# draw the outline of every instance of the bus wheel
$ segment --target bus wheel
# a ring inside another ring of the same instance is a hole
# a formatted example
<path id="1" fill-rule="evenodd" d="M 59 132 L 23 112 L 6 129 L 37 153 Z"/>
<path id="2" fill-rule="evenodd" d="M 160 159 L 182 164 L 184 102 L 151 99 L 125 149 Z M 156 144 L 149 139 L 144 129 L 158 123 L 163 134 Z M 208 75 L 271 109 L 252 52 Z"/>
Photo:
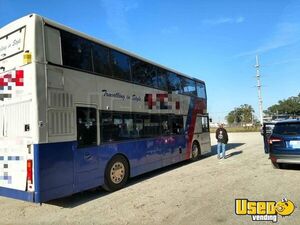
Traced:
<path id="1" fill-rule="evenodd" d="M 200 155 L 200 149 L 199 145 L 195 140 L 192 145 L 192 154 L 191 161 L 195 161 L 199 159 Z"/>
<path id="2" fill-rule="evenodd" d="M 102 186 L 105 190 L 110 191 L 115 191 L 121 189 L 126 183 L 128 179 L 129 175 L 129 166 L 126 159 L 122 156 L 121 155 L 117 155 L 112 158 L 108 164 L 106 168 L 105 175 L 105 184 Z"/>

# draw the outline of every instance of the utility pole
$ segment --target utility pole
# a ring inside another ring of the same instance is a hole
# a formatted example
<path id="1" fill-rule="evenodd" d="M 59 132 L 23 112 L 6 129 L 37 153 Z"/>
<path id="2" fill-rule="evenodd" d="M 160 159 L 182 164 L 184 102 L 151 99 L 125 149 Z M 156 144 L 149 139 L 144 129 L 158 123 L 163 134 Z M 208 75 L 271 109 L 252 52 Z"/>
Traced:
<path id="1" fill-rule="evenodd" d="M 258 55 L 256 55 L 256 66 L 255 64 L 256 72 L 257 85 L 258 95 L 259 109 L 260 123 L 263 124 L 263 107 L 262 103 L 263 103 L 261 92 L 261 88 L 260 73 L 259 66 L 260 68 L 259 62 Z"/>

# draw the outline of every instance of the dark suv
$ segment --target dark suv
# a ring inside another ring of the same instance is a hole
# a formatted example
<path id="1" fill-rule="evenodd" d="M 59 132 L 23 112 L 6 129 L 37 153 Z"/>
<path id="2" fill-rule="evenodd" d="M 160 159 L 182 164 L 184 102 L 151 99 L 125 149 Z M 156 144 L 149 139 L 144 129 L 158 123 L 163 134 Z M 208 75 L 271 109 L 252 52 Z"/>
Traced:
<path id="1" fill-rule="evenodd" d="M 275 125 L 272 133 L 268 140 L 269 144 L 269 152 L 270 158 L 272 163 L 275 168 L 281 168 L 283 164 L 300 164 L 300 119 L 292 119 L 290 120 L 286 120 L 278 122 Z"/>

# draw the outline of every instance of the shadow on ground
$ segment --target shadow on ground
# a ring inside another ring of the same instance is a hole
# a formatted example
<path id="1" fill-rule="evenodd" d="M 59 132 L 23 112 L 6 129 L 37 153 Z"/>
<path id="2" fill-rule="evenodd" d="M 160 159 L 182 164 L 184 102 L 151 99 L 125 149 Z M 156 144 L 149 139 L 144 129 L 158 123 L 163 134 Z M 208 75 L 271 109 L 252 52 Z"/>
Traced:
<path id="1" fill-rule="evenodd" d="M 230 143 L 226 145 L 226 152 L 230 150 L 236 149 L 237 148 L 245 144 L 246 143 Z M 217 155 L 217 145 L 213 145 L 212 148 L 211 153 L 206 154 L 205 157 L 209 157 L 212 156 Z M 234 151 L 228 154 L 227 152 L 226 157 L 227 158 L 243 153 L 243 151 L 241 150 L 237 150 L 239 151 Z"/>
<path id="2" fill-rule="evenodd" d="M 300 164 L 283 164 L 282 166 L 282 170 L 291 170 L 300 171 Z"/>
<path id="3" fill-rule="evenodd" d="M 42 204 L 46 204 L 53 205 L 64 208 L 74 208 L 81 205 L 113 193 L 106 191 L 100 187 L 99 188 L 95 188 L 90 190 L 78 193 L 71 196 L 66 197 L 54 200 L 44 203 Z M 127 188 L 131 186 L 141 182 L 148 179 L 158 176 L 162 174 L 170 171 L 187 165 L 191 163 L 188 159 L 187 161 L 180 162 L 166 167 L 149 172 L 130 179 L 127 184 L 125 188 Z"/>
<path id="4" fill-rule="evenodd" d="M 45 204 L 53 205 L 64 208 L 74 208 L 81 205 L 105 196 L 112 193 L 104 191 L 101 187 L 78 193 L 71 196 L 58 199 L 47 202 Z M 189 160 L 181 162 L 159 169 L 155 170 L 139 176 L 130 179 L 127 184 L 125 188 L 127 188 L 143 181 L 160 175 L 170 171 L 190 164 Z M 228 150 L 234 149 L 244 144 L 245 143 L 231 143 L 226 146 Z M 212 148 L 212 152 L 202 157 L 204 158 L 218 154 L 217 153 L 217 149 L 215 144 Z M 226 156 L 229 157 L 242 153 L 242 151 L 237 151 L 231 153 Z"/>
<path id="5" fill-rule="evenodd" d="M 244 152 L 242 150 L 238 150 L 240 151 L 237 151 L 230 153 L 225 156 L 226 159 L 236 155 L 238 155 Z"/>

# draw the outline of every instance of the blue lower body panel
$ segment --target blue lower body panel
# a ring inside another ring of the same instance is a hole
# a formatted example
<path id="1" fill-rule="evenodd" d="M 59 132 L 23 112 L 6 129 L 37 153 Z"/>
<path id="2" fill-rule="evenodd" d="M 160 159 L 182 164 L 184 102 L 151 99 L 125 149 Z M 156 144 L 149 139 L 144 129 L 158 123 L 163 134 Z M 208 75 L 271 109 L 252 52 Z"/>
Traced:
<path id="1" fill-rule="evenodd" d="M 17 190 L 1 187 L 0 188 L 0 196 L 4 196 L 6 197 L 18 199 L 26 201 L 34 202 L 35 200 L 35 194 L 37 193 L 32 192 L 28 192 Z"/>
<path id="2" fill-rule="evenodd" d="M 0 195 L 24 200 L 34 202 L 43 202 L 71 195 L 75 193 L 90 189 L 104 184 L 105 168 L 108 163 L 114 155 L 120 154 L 128 159 L 130 170 L 129 172 L 131 177 L 181 161 L 185 159 L 186 147 L 186 140 L 185 135 L 177 135 L 173 136 L 169 136 L 137 140 L 130 140 L 118 143 L 109 143 L 97 146 L 79 148 L 76 141 L 44 144 L 38 144 L 34 145 L 34 181 L 35 193 L 14 190 L 10 189 L 0 188 Z"/>
<path id="3" fill-rule="evenodd" d="M 44 202 L 49 200 L 66 196 L 70 195 L 74 193 L 73 187 L 74 181 L 74 151 L 73 147 L 76 142 L 64 142 L 62 143 L 40 144 L 35 146 L 35 188 L 38 193 L 38 197 L 37 202 Z"/>

